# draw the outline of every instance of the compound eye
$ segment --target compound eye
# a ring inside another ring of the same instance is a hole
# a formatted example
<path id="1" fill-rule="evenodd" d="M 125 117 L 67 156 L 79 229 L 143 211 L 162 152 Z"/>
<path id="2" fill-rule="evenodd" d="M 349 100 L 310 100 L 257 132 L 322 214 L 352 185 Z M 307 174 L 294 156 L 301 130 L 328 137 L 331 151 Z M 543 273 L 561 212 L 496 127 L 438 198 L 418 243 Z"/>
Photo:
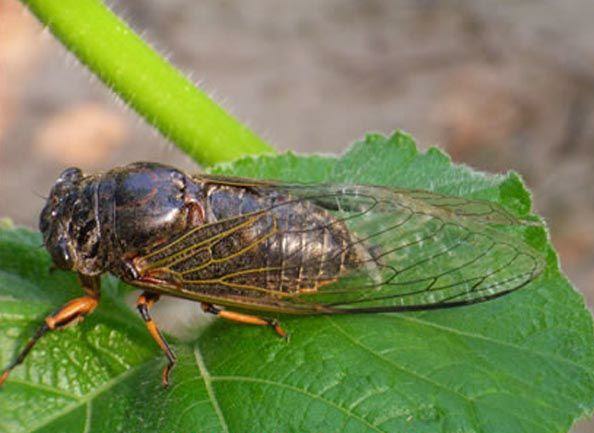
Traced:
<path id="1" fill-rule="evenodd" d="M 72 269 L 73 265 L 72 257 L 69 251 L 66 239 L 61 238 L 47 247 L 53 261 L 57 267 L 64 270 L 68 270 Z"/>
<path id="2" fill-rule="evenodd" d="M 78 180 L 82 177 L 82 171 L 78 168 L 74 167 L 70 167 L 70 168 L 65 169 L 61 174 L 59 178 L 60 181 L 65 182 L 74 182 Z"/>

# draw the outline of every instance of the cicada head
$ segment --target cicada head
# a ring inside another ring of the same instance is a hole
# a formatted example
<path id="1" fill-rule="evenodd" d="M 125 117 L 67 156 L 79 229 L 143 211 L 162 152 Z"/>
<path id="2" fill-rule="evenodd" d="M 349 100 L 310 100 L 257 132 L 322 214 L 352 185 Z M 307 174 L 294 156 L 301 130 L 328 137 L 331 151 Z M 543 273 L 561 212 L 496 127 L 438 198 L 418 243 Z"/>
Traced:
<path id="1" fill-rule="evenodd" d="M 97 180 L 92 176 L 84 176 L 79 168 L 68 168 L 58 177 L 51 190 L 45 206 L 40 214 L 39 228 L 42 233 L 45 246 L 52 258 L 55 265 L 60 269 L 77 271 L 87 275 L 96 275 L 103 271 L 101 264 L 101 240 L 96 213 L 96 196 L 94 192 Z"/>

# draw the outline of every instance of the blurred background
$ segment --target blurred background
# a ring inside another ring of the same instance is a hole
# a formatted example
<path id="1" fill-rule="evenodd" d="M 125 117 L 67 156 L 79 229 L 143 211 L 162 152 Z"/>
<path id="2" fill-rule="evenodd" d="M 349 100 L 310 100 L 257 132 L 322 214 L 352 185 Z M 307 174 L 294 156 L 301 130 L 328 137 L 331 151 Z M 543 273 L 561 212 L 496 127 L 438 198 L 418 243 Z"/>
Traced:
<path id="1" fill-rule="evenodd" d="M 536 210 L 546 217 L 565 271 L 594 307 L 594 24 L 592 0 L 541 1 L 331 0 L 324 1 L 230 0 L 111 0 L 112 8 L 217 100 L 279 149 L 302 152 L 339 153 L 369 130 L 389 133 L 398 127 L 412 133 L 421 148 L 436 145 L 445 148 L 455 161 L 486 171 L 503 172 L 512 169 L 520 172 L 533 192 Z M 18 224 L 35 227 L 44 196 L 63 167 L 74 164 L 86 170 L 99 170 L 137 160 L 161 161 L 194 171 L 198 168 L 125 107 L 67 53 L 16 0 L 0 0 L 0 216 L 10 217 Z M 575 432 L 594 432 L 594 426 L 584 422 L 577 426 Z"/>

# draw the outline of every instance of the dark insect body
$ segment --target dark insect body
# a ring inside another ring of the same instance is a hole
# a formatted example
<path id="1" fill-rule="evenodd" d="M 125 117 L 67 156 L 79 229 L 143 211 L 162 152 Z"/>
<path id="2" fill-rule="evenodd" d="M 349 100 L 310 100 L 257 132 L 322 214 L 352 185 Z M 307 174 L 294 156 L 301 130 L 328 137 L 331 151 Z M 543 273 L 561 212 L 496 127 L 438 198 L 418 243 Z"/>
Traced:
<path id="1" fill-rule="evenodd" d="M 198 301 L 205 311 L 239 322 L 271 326 L 282 336 L 284 332 L 276 320 L 250 315 L 245 311 L 309 315 L 411 311 L 461 306 L 495 298 L 522 287 L 536 278 L 545 267 L 542 256 L 509 231 L 527 224 L 492 203 L 418 191 L 366 185 L 322 185 L 292 184 L 203 175 L 189 176 L 174 168 L 154 163 L 136 163 L 100 174 L 86 175 L 74 167 L 64 171 L 54 185 L 39 219 L 45 245 L 57 267 L 77 272 L 85 296 L 73 300 L 46 319 L 33 338 L 0 377 L 0 385 L 16 365 L 20 364 L 40 337 L 50 330 L 59 329 L 81 320 L 95 309 L 100 299 L 100 275 L 109 272 L 144 291 L 136 303 L 148 329 L 169 360 L 162 379 L 165 386 L 176 359 L 148 313 L 162 294 Z"/>

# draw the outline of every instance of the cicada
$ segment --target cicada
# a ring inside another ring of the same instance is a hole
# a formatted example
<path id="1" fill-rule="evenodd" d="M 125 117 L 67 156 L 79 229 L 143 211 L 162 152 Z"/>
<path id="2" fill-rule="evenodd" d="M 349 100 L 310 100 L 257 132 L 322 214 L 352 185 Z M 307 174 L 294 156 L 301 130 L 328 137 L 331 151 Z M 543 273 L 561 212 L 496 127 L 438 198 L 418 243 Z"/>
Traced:
<path id="1" fill-rule="evenodd" d="M 108 272 L 143 290 L 136 305 L 149 331 L 168 359 L 161 378 L 165 387 L 176 357 L 150 316 L 150 310 L 163 294 L 199 302 L 205 311 L 238 322 L 270 326 L 283 336 L 284 330 L 273 316 L 277 313 L 307 315 L 394 312 L 435 309 L 466 305 L 493 299 L 513 291 L 534 280 L 544 269 L 543 257 L 514 233 L 514 227 L 527 224 L 494 203 L 437 194 L 432 192 L 371 185 L 340 184 L 299 184 L 184 173 L 166 165 L 139 162 L 98 174 L 84 174 L 77 168 L 66 169 L 54 183 L 39 221 L 44 243 L 56 267 L 76 272 L 85 295 L 67 303 L 55 313 L 48 316 L 32 338 L 0 377 L 1 384 L 46 332 L 63 328 L 91 314 L 100 301 L 100 275 Z"/>

